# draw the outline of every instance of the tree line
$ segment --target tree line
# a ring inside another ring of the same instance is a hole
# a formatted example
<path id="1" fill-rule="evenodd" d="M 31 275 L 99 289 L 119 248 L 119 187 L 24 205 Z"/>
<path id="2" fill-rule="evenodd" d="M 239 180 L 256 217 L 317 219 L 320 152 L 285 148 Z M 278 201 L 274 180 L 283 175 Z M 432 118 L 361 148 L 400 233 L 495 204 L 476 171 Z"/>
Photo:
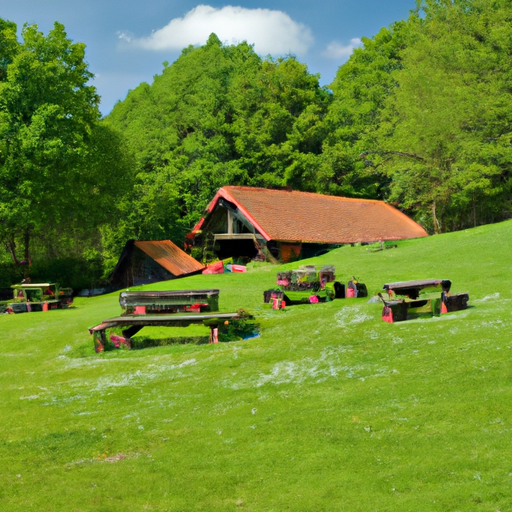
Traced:
<path id="1" fill-rule="evenodd" d="M 4 250 L 0 263 L 10 261 L 26 272 L 32 263 L 48 273 L 48 261 L 87 261 L 93 276 L 108 275 L 127 239 L 171 239 L 180 246 L 186 233 L 190 231 L 219 187 L 232 184 L 267 187 L 284 187 L 329 194 L 386 200 L 403 210 L 433 234 L 505 219 L 511 212 L 512 109 L 511 80 L 512 5 L 503 0 L 421 0 L 408 19 L 394 23 L 363 43 L 338 70 L 333 83 L 327 88 L 294 56 L 260 58 L 249 44 L 223 45 L 213 33 L 204 46 L 184 48 L 180 57 L 154 77 L 153 84 L 141 83 L 102 120 L 98 107 L 100 99 L 89 81 L 92 75 L 85 62 L 85 45 L 70 40 L 59 23 L 45 36 L 33 25 L 24 27 L 19 42 L 14 24 L 0 19 L 0 237 Z"/>

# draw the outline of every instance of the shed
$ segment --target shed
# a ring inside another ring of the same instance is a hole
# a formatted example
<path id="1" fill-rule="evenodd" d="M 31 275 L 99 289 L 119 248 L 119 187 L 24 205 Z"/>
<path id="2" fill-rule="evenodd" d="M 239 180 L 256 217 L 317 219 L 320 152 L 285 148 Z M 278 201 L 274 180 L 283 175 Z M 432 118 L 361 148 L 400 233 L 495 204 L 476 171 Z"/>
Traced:
<path id="1" fill-rule="evenodd" d="M 332 196 L 306 192 L 235 186 L 227 186 L 218 190 L 208 207 L 204 216 L 187 237 L 188 243 L 211 250 L 220 258 L 233 257 L 242 257 L 254 259 L 278 259 L 285 262 L 302 257 L 310 257 L 322 250 L 336 245 L 407 239 L 428 236 L 422 227 L 403 213 L 383 201 Z"/>
<path id="2" fill-rule="evenodd" d="M 111 285 L 122 288 L 183 277 L 201 272 L 205 267 L 169 240 L 147 241 L 129 240 L 126 244 L 115 268 L 110 277 Z"/>

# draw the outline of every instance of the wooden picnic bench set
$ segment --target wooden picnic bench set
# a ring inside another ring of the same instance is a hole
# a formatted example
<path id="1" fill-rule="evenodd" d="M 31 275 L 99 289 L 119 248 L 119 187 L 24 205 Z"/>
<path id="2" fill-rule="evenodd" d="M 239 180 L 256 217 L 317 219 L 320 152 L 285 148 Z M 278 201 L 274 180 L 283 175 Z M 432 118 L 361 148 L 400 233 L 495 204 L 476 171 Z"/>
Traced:
<path id="1" fill-rule="evenodd" d="M 441 314 L 466 309 L 468 305 L 469 293 L 458 293 L 454 294 L 450 292 L 452 284 L 450 280 L 432 279 L 389 283 L 383 286 L 384 291 L 378 294 L 383 303 L 382 319 L 389 323 L 407 320 L 423 316 L 437 316 Z"/>
<path id="2" fill-rule="evenodd" d="M 11 286 L 12 290 L 12 299 L 4 301 L 0 301 L 0 312 L 13 313 L 19 313 L 45 311 L 67 308 L 71 306 L 73 302 L 73 290 L 70 288 L 63 288 L 57 283 L 45 282 L 47 283 L 35 283 L 25 282 Z"/>
<path id="3" fill-rule="evenodd" d="M 232 322 L 251 317 L 244 311 L 219 313 L 219 289 L 200 290 L 154 291 L 124 291 L 120 293 L 119 302 L 123 313 L 119 316 L 107 319 L 88 330 L 93 335 L 95 351 L 100 352 L 109 348 L 130 347 L 132 337 L 145 327 L 186 327 L 193 324 L 203 325 L 210 328 L 209 343 L 219 343 L 219 328 Z M 468 305 L 469 297 L 468 293 L 451 293 L 451 280 L 428 279 L 388 283 L 384 284 L 383 291 L 377 295 L 383 304 L 382 319 L 390 324 L 423 316 L 437 316 L 444 313 L 466 309 Z M 355 279 L 349 281 L 347 287 L 335 280 L 334 267 L 326 266 L 319 268 L 305 266 L 293 271 L 280 272 L 277 276 L 277 288 L 264 291 L 264 302 L 270 303 L 273 309 L 281 309 L 287 305 L 323 302 L 346 297 L 368 297 L 366 286 Z"/>
<path id="4" fill-rule="evenodd" d="M 348 282 L 347 286 L 336 279 L 334 266 L 325 266 L 319 267 L 309 265 L 301 266 L 297 269 L 277 273 L 276 287 L 264 291 L 264 302 L 271 304 L 273 309 L 279 309 L 288 305 L 303 304 L 311 304 L 349 297 L 364 297 L 368 296 L 366 285 L 354 278 Z"/>
<path id="5" fill-rule="evenodd" d="M 145 327 L 187 327 L 193 324 L 206 326 L 210 328 L 209 343 L 219 343 L 219 326 L 226 325 L 233 321 L 251 317 L 244 311 L 219 313 L 219 289 L 207 289 L 201 290 L 154 291 L 128 291 L 120 293 L 119 301 L 123 312 L 120 316 L 107 319 L 93 327 L 89 328 L 89 332 L 93 335 L 94 344 L 96 352 L 101 352 L 108 348 L 119 348 L 122 344 L 128 349 L 131 345 L 131 338 Z M 107 330 L 117 329 L 121 331 L 121 335 L 112 333 L 107 337 Z"/>

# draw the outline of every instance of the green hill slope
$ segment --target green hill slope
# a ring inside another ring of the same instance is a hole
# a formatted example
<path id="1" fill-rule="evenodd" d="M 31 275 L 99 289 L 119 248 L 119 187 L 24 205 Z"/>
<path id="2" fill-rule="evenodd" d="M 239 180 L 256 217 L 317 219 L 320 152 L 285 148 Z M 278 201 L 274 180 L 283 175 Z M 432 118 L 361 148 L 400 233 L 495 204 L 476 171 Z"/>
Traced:
<path id="1" fill-rule="evenodd" d="M 262 303 L 262 291 L 274 284 L 277 267 L 262 265 L 245 274 L 201 276 L 154 285 L 152 289 L 221 288 L 220 309 L 228 311 L 244 307 L 260 319 L 263 330 L 260 339 L 214 345 L 180 345 L 96 355 L 86 328 L 120 312 L 117 294 L 77 301 L 75 310 L 1 316 L 0 387 L 0 503 L 2 511 L 29 510 L 123 511 L 127 510 L 218 511 L 384 511 L 509 510 L 511 485 L 512 321 L 512 221 L 455 233 L 401 242 L 396 249 L 370 253 L 365 247 L 343 247 L 307 262 L 335 265 L 340 281 L 357 275 L 373 294 L 389 281 L 429 278 L 451 278 L 454 291 L 469 291 L 471 309 L 430 319 L 421 319 L 390 325 L 380 320 L 381 307 L 356 298 L 274 311 Z"/>

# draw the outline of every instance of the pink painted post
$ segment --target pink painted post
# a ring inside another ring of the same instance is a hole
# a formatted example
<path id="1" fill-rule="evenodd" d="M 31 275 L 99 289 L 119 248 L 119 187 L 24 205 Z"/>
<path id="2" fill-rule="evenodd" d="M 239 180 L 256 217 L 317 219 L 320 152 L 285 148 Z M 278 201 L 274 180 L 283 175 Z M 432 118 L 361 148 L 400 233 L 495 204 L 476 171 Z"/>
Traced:
<path id="1" fill-rule="evenodd" d="M 209 344 L 215 344 L 219 342 L 218 339 L 218 327 L 212 326 L 210 326 L 210 331 Z"/>

